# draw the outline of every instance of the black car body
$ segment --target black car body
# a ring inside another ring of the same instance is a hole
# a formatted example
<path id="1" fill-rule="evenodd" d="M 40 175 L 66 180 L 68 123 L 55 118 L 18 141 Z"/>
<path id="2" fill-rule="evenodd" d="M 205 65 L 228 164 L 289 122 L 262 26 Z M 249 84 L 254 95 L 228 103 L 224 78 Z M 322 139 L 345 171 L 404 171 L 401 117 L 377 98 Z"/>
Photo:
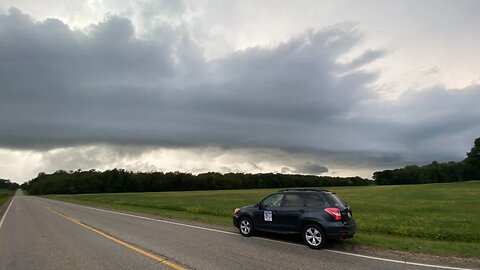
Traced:
<path id="1" fill-rule="evenodd" d="M 324 246 L 327 240 L 353 237 L 356 231 L 356 224 L 352 216 L 352 211 L 336 194 L 327 190 L 307 189 L 287 189 L 269 195 L 255 205 L 235 209 L 233 220 L 233 224 L 239 228 L 241 234 L 245 236 L 250 236 L 255 231 L 263 231 L 288 234 L 293 233 L 303 234 L 302 235 L 307 245 L 313 248 L 320 248 Z"/>

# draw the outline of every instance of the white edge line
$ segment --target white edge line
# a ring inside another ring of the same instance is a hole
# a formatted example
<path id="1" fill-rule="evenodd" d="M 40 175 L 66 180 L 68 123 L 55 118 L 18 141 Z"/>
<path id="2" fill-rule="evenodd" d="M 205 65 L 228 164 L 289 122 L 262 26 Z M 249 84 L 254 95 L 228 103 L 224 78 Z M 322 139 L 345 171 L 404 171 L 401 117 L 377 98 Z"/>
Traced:
<path id="1" fill-rule="evenodd" d="M 377 257 L 358 254 L 351 253 L 347 252 L 338 251 L 336 250 L 324 249 L 324 251 L 341 254 L 346 255 L 363 258 L 377 260 L 389 262 L 398 263 L 409 265 L 419 266 L 435 268 L 443 269 L 462 270 L 474 270 L 476 269 L 465 268 L 455 267 L 436 265 L 419 263 L 404 261 L 389 259 Z"/>
<path id="2" fill-rule="evenodd" d="M 13 196 L 12 199 L 9 204 L 1 220 L 0 221 L 0 229 L 1 229 L 4 222 L 5 218 L 7 215 L 12 204 L 14 200 L 15 196 Z"/>
<path id="3" fill-rule="evenodd" d="M 40 199 L 69 204 L 80 207 L 104 212 L 147 220 L 164 223 L 176 225 L 209 231 L 226 234 L 240 236 L 238 233 L 236 233 L 220 230 L 182 223 L 147 217 L 131 214 L 119 212 L 98 208 L 76 204 L 60 201 L 42 198 L 38 198 Z M 375 260 L 408 265 L 427 267 L 434 268 L 456 270 L 474 270 L 476 269 L 445 266 L 428 264 L 419 263 L 397 260 L 365 255 L 358 254 L 328 249 L 322 249 L 322 251 L 334 253 L 356 257 Z M 290 245 L 295 246 L 304 247 L 303 245 L 264 238 L 262 237 L 252 237 L 266 241 Z M 7 211 L 2 219 L 0 223 L 0 228 L 8 210 Z M 10 208 L 11 202 L 9 206 Z"/>

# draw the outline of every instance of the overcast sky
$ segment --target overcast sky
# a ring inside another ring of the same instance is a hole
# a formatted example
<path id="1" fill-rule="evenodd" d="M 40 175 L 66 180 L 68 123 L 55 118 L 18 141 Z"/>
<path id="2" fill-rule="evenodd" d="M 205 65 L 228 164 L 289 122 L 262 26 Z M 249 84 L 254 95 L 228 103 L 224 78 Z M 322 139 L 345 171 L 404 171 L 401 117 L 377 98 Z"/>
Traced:
<path id="1" fill-rule="evenodd" d="M 275 172 L 370 177 L 375 170 L 439 161 L 462 160 L 480 133 L 480 30 L 480 1 L 274 1 L 128 1 L 100 0 L 78 1 L 58 1 L 0 0 L 0 176 L 20 183 L 35 177 L 40 171 L 49 173 L 60 170 L 123 168 L 136 171 L 235 172 Z"/>

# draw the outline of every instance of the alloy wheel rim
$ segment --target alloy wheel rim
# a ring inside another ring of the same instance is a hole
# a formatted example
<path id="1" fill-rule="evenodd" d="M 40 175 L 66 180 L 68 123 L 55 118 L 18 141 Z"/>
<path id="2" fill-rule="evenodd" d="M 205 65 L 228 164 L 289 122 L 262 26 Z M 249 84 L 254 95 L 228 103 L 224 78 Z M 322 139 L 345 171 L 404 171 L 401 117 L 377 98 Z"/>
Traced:
<path id="1" fill-rule="evenodd" d="M 315 246 L 319 246 L 322 241 L 322 237 L 320 231 L 315 228 L 314 228 L 311 227 L 306 230 L 305 235 L 307 241 L 310 245 Z"/>
<path id="2" fill-rule="evenodd" d="M 248 220 L 244 219 L 241 223 L 240 228 L 243 234 L 248 234 L 250 232 L 251 228 L 250 224 Z"/>

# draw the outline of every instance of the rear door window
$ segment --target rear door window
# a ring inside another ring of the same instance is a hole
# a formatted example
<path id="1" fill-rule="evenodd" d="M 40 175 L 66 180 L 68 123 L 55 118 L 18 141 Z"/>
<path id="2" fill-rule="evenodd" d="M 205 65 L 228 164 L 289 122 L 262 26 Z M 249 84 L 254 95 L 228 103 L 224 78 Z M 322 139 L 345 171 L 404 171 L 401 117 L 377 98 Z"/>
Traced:
<path id="1" fill-rule="evenodd" d="M 284 195 L 281 206 L 284 207 L 304 207 L 305 204 L 304 199 L 302 194 L 300 194 L 288 193 Z"/>
<path id="2" fill-rule="evenodd" d="M 308 208 L 309 207 L 320 207 L 325 205 L 325 198 L 322 194 L 318 193 L 308 193 L 304 196 L 306 196 L 306 200 Z"/>

